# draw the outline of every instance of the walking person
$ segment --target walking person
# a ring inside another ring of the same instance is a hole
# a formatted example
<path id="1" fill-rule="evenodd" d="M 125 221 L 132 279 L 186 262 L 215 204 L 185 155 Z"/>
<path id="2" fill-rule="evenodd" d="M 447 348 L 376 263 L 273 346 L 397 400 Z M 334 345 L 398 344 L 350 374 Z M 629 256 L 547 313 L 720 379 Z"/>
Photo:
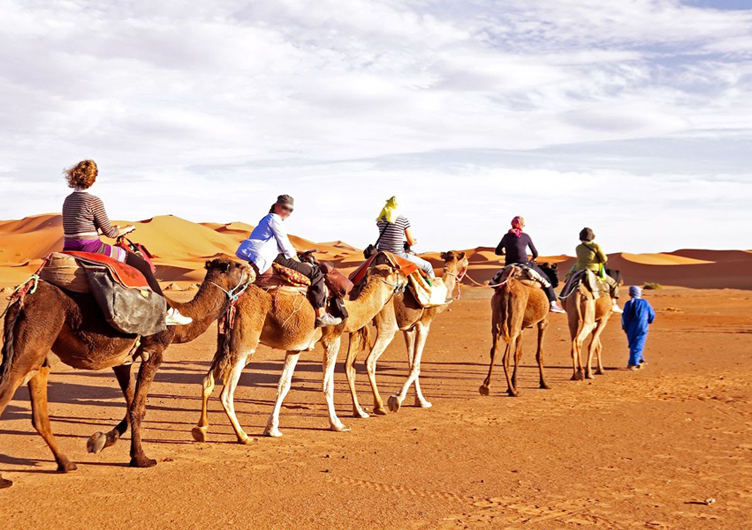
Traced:
<path id="1" fill-rule="evenodd" d="M 640 369 L 645 363 L 643 353 L 650 324 L 654 322 L 655 316 L 655 312 L 649 302 L 641 297 L 642 293 L 640 287 L 632 285 L 629 289 L 630 299 L 624 306 L 622 317 L 622 328 L 625 332 L 627 336 L 629 344 L 629 354 L 628 369 L 632 371 Z"/>
<path id="2" fill-rule="evenodd" d="M 431 278 L 435 277 L 432 265 L 427 261 L 412 253 L 407 252 L 407 248 L 417 244 L 417 240 L 414 235 L 409 220 L 398 212 L 398 203 L 397 196 L 392 196 L 385 204 L 376 220 L 380 235 L 376 248 L 380 251 L 388 251 L 417 265 Z"/>
<path id="3" fill-rule="evenodd" d="M 512 227 L 503 237 L 495 250 L 495 255 L 505 255 L 505 266 L 516 264 L 524 265 L 534 270 L 544 279 L 548 279 L 547 275 L 534 263 L 538 256 L 538 252 L 529 234 L 524 232 L 525 222 L 524 218 L 520 216 L 516 216 L 511 222 Z M 550 303 L 550 311 L 554 313 L 565 313 L 564 309 L 558 303 L 553 287 L 549 282 L 548 287 L 543 288 Z M 527 252 L 529 248 L 532 257 L 529 260 Z"/>

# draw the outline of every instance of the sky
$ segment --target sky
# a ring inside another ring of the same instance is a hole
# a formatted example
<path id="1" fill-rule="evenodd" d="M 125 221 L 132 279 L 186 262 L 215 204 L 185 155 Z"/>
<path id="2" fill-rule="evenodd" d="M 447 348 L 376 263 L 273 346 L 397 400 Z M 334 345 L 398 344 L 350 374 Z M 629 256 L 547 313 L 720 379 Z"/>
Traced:
<path id="1" fill-rule="evenodd" d="M 111 218 L 137 220 L 170 213 L 195 221 L 258 223 L 279 193 L 294 195 L 297 209 L 288 222 L 288 232 L 318 241 L 344 240 L 361 248 L 376 239 L 375 219 L 385 200 L 395 194 L 418 239 L 417 252 L 496 245 L 515 214 L 527 218 L 527 228 L 542 254 L 572 253 L 581 227 L 591 226 L 606 251 L 653 252 L 689 248 L 752 248 L 752 2 L 741 0 L 566 0 L 443 0 L 278 0 L 190 2 L 170 1 L 0 0 L 0 220 L 59 211 L 68 192 L 61 171 L 83 159 L 94 158 L 101 172 L 92 192 L 103 198 Z"/>

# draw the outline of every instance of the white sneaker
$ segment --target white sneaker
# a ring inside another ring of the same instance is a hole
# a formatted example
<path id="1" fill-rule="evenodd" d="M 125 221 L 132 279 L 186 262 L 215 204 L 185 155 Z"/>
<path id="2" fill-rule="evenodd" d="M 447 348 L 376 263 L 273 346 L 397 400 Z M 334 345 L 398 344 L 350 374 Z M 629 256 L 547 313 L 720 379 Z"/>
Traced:
<path id="1" fill-rule="evenodd" d="M 613 301 L 612 310 L 614 313 L 621 314 L 623 313 L 623 310 L 618 306 L 618 302 L 614 299 Z"/>
<path id="2" fill-rule="evenodd" d="M 566 311 L 556 302 L 551 302 L 550 307 L 550 312 L 555 313 L 566 313 Z"/>
<path id="3" fill-rule="evenodd" d="M 316 319 L 315 323 L 316 327 L 323 327 L 334 326 L 339 325 L 342 321 L 342 319 L 338 317 L 335 317 L 329 313 L 325 313 L 322 317 Z"/>
<path id="4" fill-rule="evenodd" d="M 193 322 L 192 318 L 184 316 L 175 308 L 170 308 L 166 315 L 165 321 L 167 326 L 178 326 L 187 325 Z"/>

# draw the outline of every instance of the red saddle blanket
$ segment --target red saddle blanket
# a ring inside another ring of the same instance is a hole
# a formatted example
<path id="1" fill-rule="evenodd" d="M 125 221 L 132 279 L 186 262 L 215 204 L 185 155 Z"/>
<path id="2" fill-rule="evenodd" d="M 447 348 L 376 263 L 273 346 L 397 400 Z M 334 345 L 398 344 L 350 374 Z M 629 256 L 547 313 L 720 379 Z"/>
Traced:
<path id="1" fill-rule="evenodd" d="M 358 285 L 364 278 L 369 267 L 378 259 L 385 259 L 395 266 L 399 267 L 405 276 L 408 276 L 417 270 L 424 276 L 426 276 L 424 272 L 415 264 L 405 259 L 395 255 L 387 251 L 378 251 L 380 252 L 366 260 L 363 264 L 350 274 L 349 279 L 354 285 Z"/>
<path id="2" fill-rule="evenodd" d="M 126 288 L 146 289 L 150 289 L 147 281 L 143 274 L 133 267 L 103 254 L 69 251 L 62 253 L 75 257 L 76 259 L 84 262 L 107 267 L 113 278 Z"/>

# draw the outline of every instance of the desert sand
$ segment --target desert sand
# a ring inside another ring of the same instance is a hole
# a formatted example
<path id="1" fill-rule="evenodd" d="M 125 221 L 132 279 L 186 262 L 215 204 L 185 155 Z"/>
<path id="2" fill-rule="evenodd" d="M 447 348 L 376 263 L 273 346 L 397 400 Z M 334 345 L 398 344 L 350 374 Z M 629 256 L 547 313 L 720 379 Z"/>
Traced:
<path id="1" fill-rule="evenodd" d="M 565 318 L 553 317 L 544 345 L 549 390 L 538 390 L 532 338 L 527 338 L 518 398 L 506 397 L 500 371 L 487 398 L 477 392 L 487 370 L 490 339 L 490 289 L 463 287 L 463 297 L 433 323 L 422 365 L 422 386 L 434 408 L 421 409 L 406 405 L 399 413 L 365 419 L 349 418 L 351 404 L 341 365 L 335 375 L 337 412 L 353 431 L 345 433 L 328 432 L 321 386 L 321 348 L 302 356 L 281 417 L 284 436 L 279 439 L 261 437 L 275 395 L 282 353 L 261 347 L 240 381 L 235 403 L 240 421 L 257 443 L 239 446 L 215 396 L 210 405 L 209 442 L 194 443 L 189 431 L 198 418 L 200 383 L 215 349 L 216 327 L 191 344 L 171 346 L 150 395 L 145 426 L 145 449 L 160 465 L 151 469 L 128 469 L 128 437 L 99 455 L 86 454 L 85 441 L 95 431 L 108 429 L 122 417 L 125 406 L 112 372 L 87 372 L 56 366 L 49 390 L 52 424 L 61 446 L 80 467 L 75 474 L 59 475 L 47 446 L 31 427 L 28 391 L 21 387 L 0 420 L 0 471 L 16 485 L 0 492 L 0 528 L 97 528 L 114 525 L 127 528 L 585 528 L 749 529 L 752 506 L 752 302 L 749 252 L 680 251 L 658 255 L 611 255 L 630 283 L 653 281 L 676 286 L 645 294 L 659 314 L 648 340 L 645 370 L 626 372 L 626 341 L 615 319 L 604 333 L 606 375 L 584 382 L 572 382 Z M 138 224 L 137 238 L 157 254 L 161 280 L 186 288 L 200 279 L 203 260 L 218 254 L 230 255 L 249 225 L 199 225 L 174 217 L 158 217 Z M 0 223 L 0 285 L 11 285 L 28 277 L 44 254 L 60 247 L 59 216 L 42 216 Z M 395 339 L 379 364 L 379 381 L 384 397 L 398 389 L 407 373 L 404 343 Z M 344 268 L 357 265 L 359 251 L 342 242 L 316 244 L 298 239 L 299 248 L 318 247 Z M 491 248 L 480 248 L 471 255 L 471 276 L 487 281 L 498 266 Z M 369 389 L 360 358 L 358 388 L 363 404 L 369 405 Z M 170 296 L 186 301 L 193 293 L 170 291 Z M 567 268 L 569 257 L 550 258 Z"/>

